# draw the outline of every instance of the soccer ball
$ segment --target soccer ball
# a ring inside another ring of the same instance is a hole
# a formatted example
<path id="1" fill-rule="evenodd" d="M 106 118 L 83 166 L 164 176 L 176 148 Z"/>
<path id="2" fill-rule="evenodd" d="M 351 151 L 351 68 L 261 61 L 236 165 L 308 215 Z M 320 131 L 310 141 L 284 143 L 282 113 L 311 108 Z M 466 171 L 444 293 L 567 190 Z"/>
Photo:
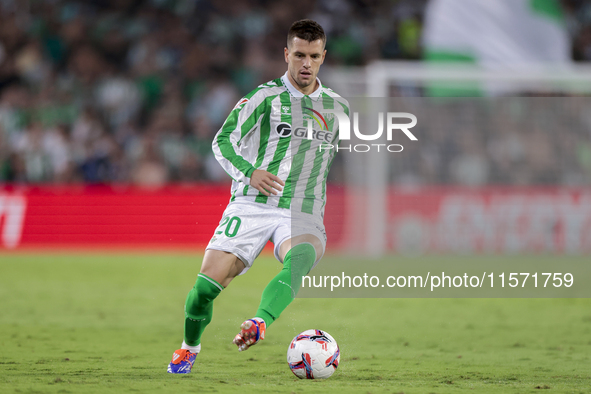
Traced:
<path id="1" fill-rule="evenodd" d="M 340 358 L 340 353 L 338 345 L 333 337 L 325 331 L 317 330 L 307 330 L 297 335 L 290 343 L 287 353 L 287 362 L 292 372 L 301 379 L 325 379 L 330 377 L 334 372 L 338 366 Z"/>

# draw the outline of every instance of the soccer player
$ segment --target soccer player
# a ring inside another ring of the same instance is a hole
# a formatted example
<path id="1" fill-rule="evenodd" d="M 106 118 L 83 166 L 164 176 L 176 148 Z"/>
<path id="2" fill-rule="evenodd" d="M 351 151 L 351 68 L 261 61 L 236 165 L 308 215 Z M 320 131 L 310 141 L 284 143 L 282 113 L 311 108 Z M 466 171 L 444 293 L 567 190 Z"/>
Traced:
<path id="1" fill-rule="evenodd" d="M 274 243 L 274 255 L 283 264 L 283 268 L 264 289 L 260 304 L 253 318 L 242 323 L 233 343 L 242 351 L 264 339 L 266 330 L 280 315 L 296 296 L 301 284 L 301 278 L 311 270 L 323 255 L 326 243 L 323 216 L 326 199 L 326 179 L 335 151 L 329 147 L 338 145 L 338 124 L 327 110 L 336 109 L 349 113 L 348 102 L 320 83 L 317 74 L 325 58 L 326 37 L 321 25 L 311 20 L 302 20 L 294 23 L 289 30 L 284 55 L 288 71 L 281 77 L 259 86 L 238 102 L 215 137 L 212 145 L 216 158 L 232 179 L 231 199 L 213 236 L 206 249 L 201 269 L 194 286 L 186 297 L 184 339 L 180 350 L 175 351 L 168 369 L 168 373 L 189 373 L 196 357 L 201 349 L 201 336 L 212 318 L 213 301 L 236 276 L 247 272 L 269 239 Z"/>

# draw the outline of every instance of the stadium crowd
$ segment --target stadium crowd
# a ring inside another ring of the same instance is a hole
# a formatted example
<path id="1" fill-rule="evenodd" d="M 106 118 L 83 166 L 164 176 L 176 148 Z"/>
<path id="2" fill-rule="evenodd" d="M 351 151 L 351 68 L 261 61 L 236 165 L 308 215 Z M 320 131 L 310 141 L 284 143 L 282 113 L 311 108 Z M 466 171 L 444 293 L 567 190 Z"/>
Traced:
<path id="1" fill-rule="evenodd" d="M 304 0 L 297 2 L 258 0 L 102 0 L 80 1 L 52 0 L 0 0 L 0 182 L 27 183 L 99 183 L 126 182 L 155 185 L 171 182 L 227 180 L 227 176 L 211 155 L 211 140 L 238 99 L 258 84 L 282 75 L 286 67 L 282 56 L 286 28 L 295 20 L 306 17 L 319 21 L 329 36 L 327 65 L 363 65 L 375 59 L 419 59 L 422 15 L 427 0 Z M 517 176 L 506 164 L 503 155 L 510 154 L 533 175 L 543 159 L 529 157 L 526 143 L 521 151 L 502 148 L 520 137 L 516 127 L 494 138 L 465 134 L 465 138 L 449 138 L 433 132 L 426 142 L 430 149 L 444 153 L 420 151 L 407 165 L 423 168 L 413 174 L 417 182 L 473 183 L 572 183 L 579 179 L 591 179 L 589 135 L 575 132 L 567 140 L 581 152 L 572 156 L 573 164 L 562 168 L 559 161 L 547 160 L 540 174 L 550 171 L 554 176 Z M 573 37 L 573 60 L 591 61 L 591 4 L 584 1 L 564 0 L 568 15 L 568 28 Z M 539 146 L 552 145 L 554 136 L 541 132 L 536 134 Z M 336 170 L 333 179 L 342 181 L 342 171 Z M 394 172 L 402 177 L 404 165 Z M 571 177 L 573 165 L 579 177 Z M 475 175 L 477 167 L 486 169 Z"/>

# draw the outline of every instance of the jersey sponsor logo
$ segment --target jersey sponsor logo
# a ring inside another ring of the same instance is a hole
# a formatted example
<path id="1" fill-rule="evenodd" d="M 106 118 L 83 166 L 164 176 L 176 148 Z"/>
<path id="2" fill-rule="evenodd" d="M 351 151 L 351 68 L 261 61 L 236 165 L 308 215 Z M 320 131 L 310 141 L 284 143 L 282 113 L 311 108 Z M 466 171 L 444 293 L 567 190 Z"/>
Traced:
<path id="1" fill-rule="evenodd" d="M 291 125 L 287 123 L 278 123 L 276 127 L 276 131 L 278 135 L 282 138 L 285 138 L 290 136 L 292 132 Z"/>
<path id="2" fill-rule="evenodd" d="M 312 129 L 312 139 L 315 140 L 322 141 L 330 143 L 332 141 L 333 135 L 330 131 Z M 303 127 L 299 127 L 294 130 L 293 135 L 298 138 L 308 139 L 308 129 Z"/>

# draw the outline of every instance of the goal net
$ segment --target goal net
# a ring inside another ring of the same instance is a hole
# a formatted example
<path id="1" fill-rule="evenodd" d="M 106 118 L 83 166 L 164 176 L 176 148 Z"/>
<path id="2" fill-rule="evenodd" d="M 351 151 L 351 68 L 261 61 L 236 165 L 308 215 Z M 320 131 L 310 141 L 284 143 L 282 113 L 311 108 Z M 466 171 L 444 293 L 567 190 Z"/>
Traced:
<path id="1" fill-rule="evenodd" d="M 408 113 L 415 115 L 418 123 L 411 130 L 418 141 L 409 140 L 403 133 L 394 133 L 389 140 L 386 135 L 387 119 L 383 120 L 384 131 L 379 141 L 360 138 L 352 129 L 350 141 L 340 141 L 342 146 L 330 175 L 332 182 L 343 186 L 346 203 L 343 204 L 341 248 L 367 256 L 380 256 L 392 252 L 409 254 L 434 253 L 544 253 L 589 253 L 591 245 L 591 116 L 591 67 L 577 66 L 566 68 L 538 67 L 503 69 L 485 69 L 469 65 L 436 66 L 419 62 L 378 61 L 365 67 L 328 69 L 320 76 L 324 83 L 349 100 L 352 112 L 358 115 L 360 135 L 372 135 L 379 129 L 379 114 Z M 385 149 L 390 143 L 402 146 L 401 152 L 390 152 Z"/>

